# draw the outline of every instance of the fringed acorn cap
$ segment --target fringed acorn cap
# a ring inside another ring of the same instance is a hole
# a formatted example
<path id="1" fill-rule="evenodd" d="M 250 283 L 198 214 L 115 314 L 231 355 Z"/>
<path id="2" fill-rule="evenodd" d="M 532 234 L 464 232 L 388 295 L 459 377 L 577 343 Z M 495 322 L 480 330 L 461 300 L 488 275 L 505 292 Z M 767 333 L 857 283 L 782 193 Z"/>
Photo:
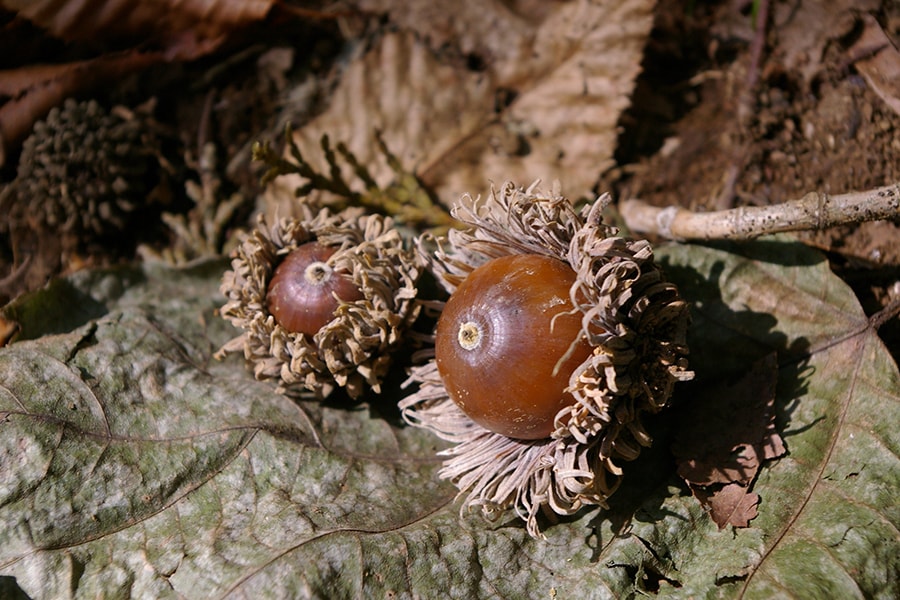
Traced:
<path id="1" fill-rule="evenodd" d="M 270 227 L 262 216 L 257 227 L 235 251 L 231 270 L 224 274 L 221 290 L 228 300 L 220 314 L 245 332 L 226 344 L 217 354 L 220 358 L 229 352 L 242 351 L 258 379 L 279 379 L 279 391 L 293 395 L 311 394 L 321 398 L 327 397 L 339 385 L 353 398 L 359 398 L 368 387 L 380 393 L 380 384 L 390 365 L 392 352 L 418 314 L 419 307 L 415 300 L 419 270 L 415 261 L 415 251 L 404 249 L 402 240 L 391 219 L 376 215 L 364 215 L 360 209 L 348 209 L 335 215 L 324 208 L 315 213 L 308 205 L 301 205 L 301 219 L 282 219 Z M 326 318 L 306 333 L 281 324 L 272 313 L 276 307 L 268 296 L 276 268 L 300 247 L 324 249 L 305 269 L 306 277 L 320 278 L 332 276 L 345 279 L 351 291 L 324 292 L 324 299 L 334 303 Z"/>
<path id="2" fill-rule="evenodd" d="M 620 483 L 622 461 L 634 459 L 651 441 L 641 422 L 642 413 L 656 413 L 666 405 L 676 382 L 693 378 L 686 366 L 686 331 L 690 312 L 673 284 L 665 282 L 648 243 L 615 237 L 617 230 L 602 223 L 601 211 L 609 200 L 606 195 L 580 213 L 560 193 L 558 182 L 547 195 L 534 184 L 525 191 L 508 182 L 482 202 L 467 197 L 453 215 L 472 229 L 449 231 L 448 240 L 435 252 L 428 252 L 429 239 L 419 239 L 420 252 L 451 295 L 436 331 L 436 351 L 448 342 L 486 351 L 490 341 L 464 316 L 458 330 L 441 331 L 441 323 L 457 295 L 472 295 L 468 282 L 494 266 L 517 261 L 492 258 L 535 255 L 515 277 L 542 277 L 565 282 L 561 296 L 570 298 L 567 311 L 560 300 L 542 301 L 541 310 L 556 303 L 550 331 L 566 331 L 564 319 L 574 320 L 574 332 L 551 361 L 546 376 L 515 362 L 520 351 L 546 361 L 551 335 L 535 334 L 530 347 L 512 342 L 490 368 L 490 375 L 463 384 L 453 378 L 449 359 L 443 364 L 440 357 L 413 369 L 408 384 L 419 384 L 416 392 L 399 403 L 405 420 L 456 444 L 440 454 L 447 457 L 439 476 L 455 482 L 465 500 L 463 508 L 479 505 L 488 517 L 514 507 L 532 536 L 541 537 L 537 517 L 540 512 L 568 515 L 587 505 L 603 505 Z M 502 435 L 504 424 L 488 429 L 475 420 L 494 425 L 498 416 L 472 406 L 481 387 L 487 386 L 493 404 L 518 401 L 504 396 L 530 393 L 531 387 L 553 377 L 562 378 L 544 430 L 516 405 L 510 408 L 512 434 Z M 526 330 L 527 300 L 488 298 L 483 311 L 511 309 L 516 321 L 502 336 L 509 337 Z M 550 258 L 550 274 L 562 269 L 559 275 L 540 275 L 542 257 Z M 502 327 L 492 313 L 488 327 Z M 473 359 L 476 368 L 494 357 Z M 512 289 L 510 274 L 499 288 Z M 507 375 L 520 383 L 505 383 Z"/>
<path id="3" fill-rule="evenodd" d="M 148 144 L 149 134 L 140 119 L 124 117 L 116 112 L 108 112 L 94 101 L 79 102 L 67 98 L 62 107 L 53 108 L 44 121 L 36 122 L 33 132 L 24 142 L 16 180 L 18 199 L 13 206 L 11 218 L 14 222 L 43 224 L 57 231 L 92 234 L 105 234 L 123 229 L 136 209 L 144 204 L 151 185 L 146 179 L 152 178 L 155 161 Z"/>

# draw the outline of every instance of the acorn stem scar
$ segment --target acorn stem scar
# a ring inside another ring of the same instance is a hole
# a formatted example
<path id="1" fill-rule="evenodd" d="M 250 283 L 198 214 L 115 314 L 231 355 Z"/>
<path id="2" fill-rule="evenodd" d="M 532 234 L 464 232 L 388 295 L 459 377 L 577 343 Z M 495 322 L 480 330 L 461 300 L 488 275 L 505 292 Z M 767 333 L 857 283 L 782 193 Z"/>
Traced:
<path id="1" fill-rule="evenodd" d="M 320 285 L 329 280 L 333 270 L 323 261 L 316 261 L 307 266 L 304 275 L 305 280 L 312 285 Z"/>
<path id="2" fill-rule="evenodd" d="M 458 333 L 458 342 L 463 349 L 470 351 L 476 349 L 480 346 L 483 337 L 481 329 L 474 321 L 468 321 L 461 324 Z"/>

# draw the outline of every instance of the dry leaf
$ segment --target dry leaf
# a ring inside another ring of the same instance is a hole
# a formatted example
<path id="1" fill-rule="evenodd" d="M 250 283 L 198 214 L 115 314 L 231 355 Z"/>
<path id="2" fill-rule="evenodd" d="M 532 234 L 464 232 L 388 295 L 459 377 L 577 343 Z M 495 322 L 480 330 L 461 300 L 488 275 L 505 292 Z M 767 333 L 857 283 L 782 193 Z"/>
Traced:
<path id="1" fill-rule="evenodd" d="M 685 414 L 673 450 L 678 460 L 678 474 L 690 484 L 702 486 L 735 482 L 745 486 L 753 480 L 762 461 L 784 454 L 783 442 L 774 427 L 774 402 L 777 371 L 776 358 L 773 354 L 753 366 L 751 370 L 735 384 L 715 388 L 693 399 Z"/>
<path id="2" fill-rule="evenodd" d="M 736 527 L 749 527 L 749 521 L 755 518 L 758 514 L 757 508 L 760 501 L 759 494 L 749 492 L 747 487 L 736 483 L 732 483 L 713 490 L 704 489 L 697 486 L 691 486 L 692 493 L 708 511 L 711 517 L 720 530 L 729 525 Z"/>
<path id="3" fill-rule="evenodd" d="M 561 589 L 560 598 L 772 598 L 898 598 L 900 468 L 900 372 L 848 286 L 835 276 L 822 256 L 801 244 L 779 237 L 742 244 L 672 244 L 655 250 L 694 309 L 691 366 L 711 381 L 745 369 L 769 349 L 778 349 L 783 359 L 806 356 L 804 365 L 783 364 L 775 404 L 791 435 L 791 455 L 767 467 L 752 489 L 763 497 L 751 530 L 719 531 L 698 502 L 668 486 L 667 456 L 656 452 L 631 465 L 650 477 L 626 477 L 609 508 L 586 509 L 549 527 L 546 543 L 503 521 L 488 526 L 476 515 L 460 514 L 454 488 L 436 477 L 435 438 L 424 430 L 401 426 L 371 403 L 350 411 L 342 404 L 290 400 L 255 379 L 239 357 L 220 363 L 209 356 L 235 333 L 215 312 L 224 261 L 174 268 L 150 263 L 75 273 L 5 308 L 4 315 L 23 324 L 19 340 L 0 352 L 0 454 L 0 494 L 0 596 L 40 598 L 98 597 L 181 598 L 426 598 L 457 597 L 547 598 L 547 589 Z M 403 395 L 395 386 L 385 400 Z"/>
<path id="4" fill-rule="evenodd" d="M 51 35 L 70 40 L 125 39 L 129 38 L 175 40 L 187 34 L 200 45 L 201 41 L 216 42 L 237 27 L 259 20 L 267 14 L 275 0 L 246 0 L 238 2 L 230 0 L 145 0 L 138 3 L 127 0 L 0 0 L 0 6 L 16 12 L 21 16 L 48 30 Z"/>
<path id="5" fill-rule="evenodd" d="M 733 385 L 716 387 L 694 398 L 682 417 L 678 435 L 672 447 L 678 464 L 678 473 L 687 483 L 693 494 L 708 511 L 720 529 L 730 524 L 736 527 L 747 527 L 750 520 L 756 516 L 759 495 L 750 491 L 762 462 L 782 456 L 786 451 L 783 441 L 775 427 L 774 418 L 775 387 L 778 369 L 775 354 L 771 354 L 753 365 L 751 369 Z"/>
<path id="6" fill-rule="evenodd" d="M 463 193 L 484 191 L 489 181 L 512 180 L 527 183 L 537 179 L 565 181 L 568 196 L 589 195 L 600 173 L 611 164 L 617 136 L 616 123 L 622 110 L 627 106 L 652 20 L 653 0 L 629 0 L 625 2 L 575 0 L 530 9 L 533 14 L 515 13 L 496 0 L 471 8 L 452 9 L 444 18 L 427 20 L 425 35 L 435 43 L 451 43 L 450 50 L 435 51 L 429 42 L 409 31 L 384 35 L 371 50 L 349 64 L 326 112 L 295 133 L 295 139 L 308 161 L 325 170 L 318 141 L 326 133 L 334 141 L 342 141 L 371 171 L 380 185 L 388 184 L 394 174 L 378 156 L 373 134 L 380 129 L 389 147 L 407 168 L 413 168 L 446 204 L 453 204 Z M 298 181 L 284 178 L 273 191 L 272 197 L 290 196 Z M 422 3 L 412 1 L 392 10 L 391 15 L 401 15 L 405 9 L 424 11 Z M 411 16 L 403 21 L 411 26 L 421 26 Z"/>
<path id="7" fill-rule="evenodd" d="M 774 29 L 779 32 L 779 42 L 776 47 L 774 58 L 783 64 L 786 70 L 799 70 L 808 84 L 820 70 L 824 52 L 828 43 L 847 34 L 853 29 L 855 22 L 855 15 L 862 12 L 879 10 L 879 0 L 804 0 L 798 3 L 774 3 L 772 20 L 777 24 Z"/>
<path id="8" fill-rule="evenodd" d="M 356 4 L 361 10 L 374 13 L 387 13 L 391 21 L 404 29 L 415 32 L 431 49 L 454 48 L 462 55 L 475 62 L 474 69 L 488 67 L 499 86 L 514 86 L 516 82 L 531 77 L 533 73 L 554 68 L 551 48 L 535 47 L 535 36 L 538 29 L 558 7 L 560 3 L 537 0 L 524 0 L 473 2 L 456 3 L 450 11 L 446 5 L 428 0 L 357 0 Z"/>
<path id="9" fill-rule="evenodd" d="M 850 49 L 850 53 L 867 56 L 861 60 L 855 62 L 855 67 L 864 77 L 873 90 L 895 113 L 900 114 L 900 52 L 887 35 L 873 16 L 864 14 L 863 21 L 865 29 L 856 44 Z"/>

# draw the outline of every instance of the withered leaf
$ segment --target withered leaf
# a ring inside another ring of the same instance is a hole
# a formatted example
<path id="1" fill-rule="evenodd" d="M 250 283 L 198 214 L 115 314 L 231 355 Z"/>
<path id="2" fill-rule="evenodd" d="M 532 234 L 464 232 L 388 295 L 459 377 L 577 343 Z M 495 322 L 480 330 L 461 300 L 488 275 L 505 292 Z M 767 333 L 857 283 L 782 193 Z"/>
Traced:
<path id="1" fill-rule="evenodd" d="M 895 113 L 900 114 L 900 50 L 893 44 L 876 19 L 870 14 L 862 17 L 864 28 L 863 33 L 850 50 L 851 55 L 862 55 L 862 59 L 855 62 L 855 66 L 876 93 Z"/>
<path id="2" fill-rule="evenodd" d="M 138 4 L 124 0 L 0 0 L 0 6 L 16 12 L 22 17 L 30 20 L 56 37 L 73 40 L 121 39 L 136 38 L 142 40 L 150 38 L 173 39 L 187 35 L 196 40 L 216 41 L 236 28 L 264 17 L 274 3 L 274 0 L 246 0 L 239 2 L 228 0 L 146 0 Z"/>
<path id="3" fill-rule="evenodd" d="M 779 23 L 778 29 L 780 37 L 777 47 L 777 58 L 787 69 L 800 71 L 808 84 L 821 71 L 825 50 L 832 42 L 850 33 L 854 26 L 854 15 L 878 10 L 880 3 L 876 0 L 805 0 L 796 5 L 773 3 L 773 21 Z"/>
<path id="4" fill-rule="evenodd" d="M 416 172 L 446 205 L 454 205 L 463 193 L 483 194 L 491 181 L 498 184 L 509 178 L 524 186 L 537 179 L 563 181 L 566 194 L 574 198 L 589 194 L 600 173 L 611 165 L 617 136 L 616 124 L 629 99 L 652 21 L 653 0 L 628 0 L 624 2 L 590 2 L 575 0 L 544 5 L 531 3 L 519 13 L 500 0 L 490 0 L 459 11 L 440 6 L 449 15 L 420 24 L 410 18 L 400 22 L 424 30 L 424 38 L 408 28 L 383 36 L 369 51 L 354 59 L 345 70 L 326 111 L 293 134 L 305 158 L 322 172 L 328 172 L 318 144 L 323 134 L 346 145 L 371 171 L 379 185 L 387 185 L 395 176 L 378 154 L 375 132 L 380 130 L 389 149 L 398 156 L 405 167 Z M 270 194 L 270 213 L 287 214 L 294 189 L 299 187 L 299 178 L 286 177 L 276 180 Z M 405 14 L 404 7 L 435 14 L 418 1 L 391 3 L 391 15 Z M 429 40 L 450 42 L 441 50 Z"/>
<path id="5" fill-rule="evenodd" d="M 225 262 L 175 269 L 151 266 L 75 273 L 3 312 L 22 326 L 21 340 L 1 349 L 0 353 L 0 515 L 0 596 L 43 598 L 90 597 L 254 597 L 443 597 L 545 597 L 551 587 L 566 597 L 614 598 L 635 595 L 635 575 L 655 569 L 669 597 L 770 598 L 790 590 L 795 597 L 819 597 L 826 588 L 836 597 L 897 597 L 900 542 L 891 532 L 900 528 L 896 499 L 900 437 L 900 373 L 848 287 L 831 273 L 821 255 L 798 244 L 762 240 L 717 248 L 684 244 L 656 249 L 693 309 L 691 367 L 708 379 L 726 377 L 776 349 L 784 356 L 807 356 L 801 368 L 782 358 L 776 402 L 780 421 L 790 433 L 791 455 L 771 464 L 753 486 L 762 499 L 752 527 L 720 531 L 696 499 L 679 493 L 663 467 L 661 482 L 648 490 L 628 472 L 609 509 L 589 509 L 547 527 L 548 542 L 535 541 L 511 522 L 486 523 L 476 515 L 460 515 L 453 487 L 437 479 L 439 440 L 394 421 L 373 403 L 351 407 L 290 401 L 254 379 L 241 360 L 210 361 L 210 354 L 235 333 L 213 311 L 225 301 L 216 294 Z M 734 515 L 751 515 L 746 499 L 737 501 Z M 620 501 L 635 497 L 631 510 Z"/>
<path id="6" fill-rule="evenodd" d="M 777 369 L 776 355 L 771 354 L 755 364 L 746 375 L 733 384 L 711 387 L 692 399 L 682 415 L 680 428 L 672 449 L 678 460 L 678 474 L 690 484 L 701 486 L 736 483 L 747 487 L 755 478 L 761 462 L 782 455 L 784 451 L 783 442 L 774 427 L 774 404 Z"/>
<path id="7" fill-rule="evenodd" d="M 729 525 L 745 528 L 749 527 L 750 521 L 756 517 L 758 513 L 757 508 L 760 501 L 759 495 L 749 491 L 747 486 L 736 483 L 731 483 L 714 489 L 708 489 L 697 486 L 691 486 L 692 493 L 709 512 L 711 517 L 718 527 L 722 529 Z"/>

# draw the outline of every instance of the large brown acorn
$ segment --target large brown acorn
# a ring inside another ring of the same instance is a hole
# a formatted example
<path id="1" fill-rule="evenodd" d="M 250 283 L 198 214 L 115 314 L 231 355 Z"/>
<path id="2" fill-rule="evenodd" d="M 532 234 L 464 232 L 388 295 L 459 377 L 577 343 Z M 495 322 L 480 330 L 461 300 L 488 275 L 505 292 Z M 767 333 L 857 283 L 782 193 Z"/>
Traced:
<path id="1" fill-rule="evenodd" d="M 218 358 L 230 352 L 243 352 L 258 379 L 277 379 L 280 391 L 293 395 L 329 396 L 339 386 L 355 399 L 369 389 L 378 392 L 391 363 L 391 357 L 420 310 L 415 298 L 419 268 L 413 251 L 406 248 L 391 219 L 352 208 L 336 214 L 326 209 L 315 211 L 307 205 L 299 205 L 300 218 L 282 219 L 270 227 L 261 216 L 258 226 L 235 251 L 231 269 L 225 273 L 220 290 L 228 298 L 220 314 L 244 331 L 220 349 Z"/>
<path id="2" fill-rule="evenodd" d="M 411 371 L 409 384 L 419 388 L 399 404 L 405 420 L 454 444 L 440 453 L 447 458 L 439 475 L 455 483 L 464 499 L 463 508 L 478 506 L 490 518 L 512 509 L 524 520 L 531 536 L 541 537 L 538 514 L 572 514 L 587 505 L 603 505 L 622 480 L 621 462 L 634 459 L 652 441 L 642 425 L 642 416 L 665 408 L 676 382 L 693 377 L 686 367 L 688 308 L 654 262 L 649 242 L 618 237 L 614 228 L 603 224 L 601 213 L 608 195 L 577 213 L 556 185 L 548 194 L 535 184 L 524 190 L 508 182 L 482 202 L 465 196 L 453 215 L 470 229 L 452 230 L 434 251 L 427 237 L 419 239 L 420 254 L 450 294 L 435 330 L 435 358 Z"/>
<path id="3" fill-rule="evenodd" d="M 541 255 L 517 254 L 494 259 L 474 270 L 455 291 L 440 315 L 435 340 L 436 365 L 449 395 L 464 413 L 486 429 L 512 438 L 527 439 L 546 439 L 553 430 L 555 416 L 564 406 L 574 403 L 574 398 L 565 391 L 570 373 L 587 358 L 590 350 L 581 333 L 581 320 L 568 295 L 576 275 L 567 264 L 557 259 Z"/>

